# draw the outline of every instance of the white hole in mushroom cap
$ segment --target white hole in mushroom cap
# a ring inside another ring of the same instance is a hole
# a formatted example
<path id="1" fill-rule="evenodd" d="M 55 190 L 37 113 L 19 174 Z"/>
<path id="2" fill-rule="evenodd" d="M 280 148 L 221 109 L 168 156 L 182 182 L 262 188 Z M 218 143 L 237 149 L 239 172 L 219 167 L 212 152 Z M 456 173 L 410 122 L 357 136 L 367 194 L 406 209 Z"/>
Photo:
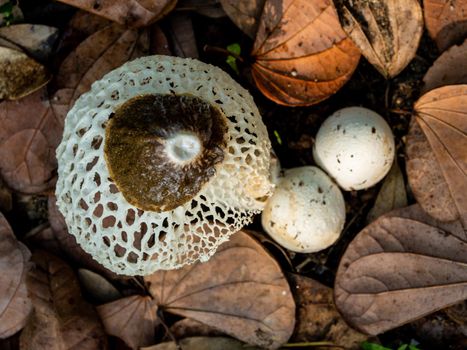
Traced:
<path id="1" fill-rule="evenodd" d="M 178 164 L 182 164 L 190 162 L 200 155 L 202 150 L 202 146 L 201 141 L 197 135 L 189 133 L 179 133 L 168 139 L 165 144 L 165 150 L 170 160 Z"/>

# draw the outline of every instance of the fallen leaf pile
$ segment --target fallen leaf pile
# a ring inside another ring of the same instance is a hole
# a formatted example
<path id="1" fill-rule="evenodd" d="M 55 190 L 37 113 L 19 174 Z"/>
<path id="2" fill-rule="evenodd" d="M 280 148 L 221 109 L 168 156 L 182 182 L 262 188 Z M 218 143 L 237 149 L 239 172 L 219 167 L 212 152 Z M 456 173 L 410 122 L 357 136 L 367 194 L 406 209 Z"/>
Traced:
<path id="1" fill-rule="evenodd" d="M 198 0 L 74 0 L 44 1 L 42 5 L 0 1 L 0 349 L 24 350 L 73 349 L 232 349 L 269 349 L 298 346 L 360 349 L 361 343 L 379 340 L 371 337 L 387 332 L 380 340 L 395 337 L 396 346 L 405 338 L 419 339 L 434 347 L 429 340 L 438 337 L 445 348 L 462 349 L 462 335 L 467 335 L 467 96 L 467 0 Z M 232 236 L 209 261 L 141 277 L 115 275 L 92 259 L 76 242 L 57 207 L 54 192 L 57 173 L 56 148 L 61 139 L 65 117 L 77 99 L 108 72 L 133 59 L 153 53 L 195 58 L 221 66 L 252 93 L 270 134 L 271 141 L 284 167 L 312 165 L 313 137 L 324 117 L 343 107 L 354 105 L 370 106 L 386 118 L 396 137 L 396 162 L 381 184 L 367 190 L 345 193 L 347 220 L 341 240 L 328 250 L 314 254 L 298 254 L 285 249 L 261 232 L 258 222 Z"/>

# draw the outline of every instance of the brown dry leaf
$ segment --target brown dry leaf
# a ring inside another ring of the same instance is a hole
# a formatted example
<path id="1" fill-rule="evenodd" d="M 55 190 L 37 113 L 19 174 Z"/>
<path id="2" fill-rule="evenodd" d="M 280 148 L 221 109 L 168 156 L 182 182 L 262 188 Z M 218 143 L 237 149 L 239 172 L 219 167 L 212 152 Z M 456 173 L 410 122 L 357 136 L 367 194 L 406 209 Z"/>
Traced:
<path id="1" fill-rule="evenodd" d="M 219 0 L 224 10 L 229 17 L 235 24 L 238 27 L 246 34 L 251 38 L 254 38 L 256 34 L 258 29 L 259 21 L 266 0 Z"/>
<path id="2" fill-rule="evenodd" d="M 438 164 L 447 186 L 438 188 L 442 191 L 448 191 L 455 205 L 454 218 L 460 220 L 467 229 L 467 198 L 464 193 L 467 186 L 467 89 L 467 85 L 453 85 L 432 90 L 421 97 L 415 104 L 415 118 L 427 139 Z M 408 153 L 409 159 L 415 156 Z M 409 173 L 409 178 L 413 174 Z"/>
<path id="3" fill-rule="evenodd" d="M 187 13 L 176 13 L 171 15 L 169 19 L 169 33 L 168 31 L 169 39 L 172 44 L 173 52 L 175 56 L 183 57 L 198 58 L 199 56 L 197 46 L 196 38 L 194 32 L 193 24 L 190 15 Z"/>
<path id="4" fill-rule="evenodd" d="M 102 276 L 92 271 L 85 269 L 78 269 L 78 274 L 79 280 L 85 291 L 95 300 L 99 303 L 105 303 L 109 302 L 114 301 L 122 297 L 121 293 L 106 279 Z"/>
<path id="5" fill-rule="evenodd" d="M 467 40 L 465 40 L 463 44 L 459 46 L 453 46 L 447 50 L 439 57 L 437 59 L 429 69 L 423 79 L 425 85 L 424 86 L 422 92 L 423 93 L 436 88 L 448 85 L 452 85 L 460 83 L 467 83 Z"/>
<path id="6" fill-rule="evenodd" d="M 423 0 L 425 22 L 429 35 L 435 40 L 438 47 L 442 52 L 451 46 L 464 40 L 467 33 L 467 0 Z"/>
<path id="7" fill-rule="evenodd" d="M 240 231 L 220 247 L 214 256 L 206 263 L 199 263 L 176 270 L 157 272 L 145 278 L 155 302 L 164 311 L 191 318 L 216 328 L 234 337 L 250 344 L 270 348 L 277 348 L 288 340 L 293 331 L 295 319 L 295 305 L 288 284 L 275 260 L 266 252 L 262 246 L 245 233 Z"/>
<path id="8" fill-rule="evenodd" d="M 78 282 L 71 268 L 59 259 L 45 252 L 34 253 L 32 259 L 35 264 L 35 268 L 29 274 L 27 281 L 29 294 L 33 304 L 33 313 L 22 333 L 20 339 L 20 346 L 21 350 L 77 349 L 84 350 L 107 349 L 107 337 L 96 313 L 90 304 L 86 303 L 82 298 Z"/>
<path id="9" fill-rule="evenodd" d="M 18 101 L 4 102 L 0 104 L 0 157 L 0 174 L 8 185 L 14 190 L 25 193 L 37 193 L 45 191 L 53 186 L 54 171 L 56 167 L 55 149 L 60 141 L 64 122 L 53 114 L 48 101 L 47 90 L 44 88 Z"/>
<path id="10" fill-rule="evenodd" d="M 0 316 L 0 339 L 8 338 L 23 328 L 31 311 L 31 302 L 29 299 L 25 281 L 29 268 L 28 262 L 30 257 L 30 252 L 23 244 L 17 241 L 8 223 L 0 212 Z"/>
<path id="11" fill-rule="evenodd" d="M 71 5 L 116 22 L 122 25 L 135 28 L 146 26 L 160 19 L 172 10 L 176 4 L 177 0 L 58 0 L 64 3 Z"/>
<path id="12" fill-rule="evenodd" d="M 358 63 L 360 56 L 359 50 L 347 36 L 340 26 L 336 12 L 330 0 L 309 1 L 305 0 L 283 0 L 281 1 L 267 1 L 264 7 L 252 53 L 255 59 L 252 69 L 252 73 L 256 84 L 265 96 L 277 103 L 290 106 L 303 106 L 315 104 L 329 97 L 340 89 L 350 78 Z"/>
<path id="13" fill-rule="evenodd" d="M 382 215 L 389 212 L 394 209 L 408 206 L 407 205 L 407 197 L 403 175 L 396 160 L 390 170 L 384 181 L 373 206 L 369 212 L 367 218 L 367 222 L 370 223 Z"/>
<path id="14" fill-rule="evenodd" d="M 45 67 L 35 61 L 22 52 L 10 48 L 0 47 L 0 99 L 16 100 L 28 95 L 39 89 L 46 84 L 50 80 L 50 76 Z"/>
<path id="15" fill-rule="evenodd" d="M 6 186 L 1 177 L 0 178 L 0 212 L 7 212 L 11 210 L 12 208 L 12 194 L 10 190 Z"/>
<path id="16" fill-rule="evenodd" d="M 149 38 L 147 30 L 141 31 L 129 29 L 125 29 L 120 26 L 113 24 L 102 29 L 91 35 L 83 42 L 65 59 L 61 65 L 55 80 L 55 88 L 57 90 L 51 99 L 52 108 L 57 117 L 63 120 L 69 110 L 80 95 L 88 91 L 92 83 L 97 80 L 110 71 L 120 66 L 127 61 L 147 54 L 149 49 Z"/>
<path id="17" fill-rule="evenodd" d="M 21 51 L 23 51 L 31 57 L 40 61 L 46 61 L 51 54 L 56 40 L 58 37 L 58 29 L 53 27 L 37 24 L 17 24 L 0 28 L 0 45 Z"/>
<path id="18" fill-rule="evenodd" d="M 181 320 L 174 323 L 170 328 L 171 332 L 176 339 L 180 339 L 197 336 L 213 337 L 218 336 L 222 336 L 225 334 L 214 328 L 190 318 L 185 318 Z"/>
<path id="19" fill-rule="evenodd" d="M 253 346 L 249 346 L 237 340 L 229 338 L 221 337 L 192 337 L 180 340 L 178 343 L 179 347 L 175 342 L 166 342 L 151 346 L 141 348 L 141 350 L 176 350 L 180 349 L 199 350 L 220 350 L 218 349 L 227 350 L 261 350 L 260 348 Z"/>
<path id="20" fill-rule="evenodd" d="M 463 300 L 467 298 L 467 241 L 461 238 L 465 233 L 459 221 L 446 225 L 438 223 L 428 216 L 417 206 L 397 210 L 386 216 L 381 217 L 361 231 L 350 244 L 341 260 L 336 279 L 334 291 L 336 306 L 350 325 L 363 332 L 374 335 L 396 327 Z M 396 216 L 401 212 L 405 217 Z M 445 229 L 451 227 L 451 232 Z"/>
<path id="21" fill-rule="evenodd" d="M 386 78 L 394 77 L 404 69 L 414 57 L 423 31 L 423 19 L 422 10 L 418 0 L 335 0 L 336 8 L 344 30 L 360 49 L 362 53 L 373 66 Z"/>
<path id="22" fill-rule="evenodd" d="M 156 327 L 159 323 L 156 313 L 157 306 L 150 296 L 133 295 L 99 306 L 97 310 L 107 333 L 123 340 L 127 345 L 133 349 L 137 349 L 143 346 L 147 346 L 154 343 Z"/>
<path id="23" fill-rule="evenodd" d="M 220 0 L 177 0 L 177 10 L 182 11 L 194 11 L 199 14 L 211 18 L 219 18 L 227 16 L 224 10 L 221 5 Z"/>
<path id="24" fill-rule="evenodd" d="M 368 338 L 367 336 L 354 330 L 347 325 L 334 306 L 333 297 L 333 290 L 312 279 L 302 276 L 294 274 L 288 274 L 291 283 L 291 287 L 294 292 L 297 308 L 297 323 L 293 337 L 291 342 L 302 342 L 325 341 L 332 342 L 337 348 L 339 346 L 348 350 L 355 349 L 360 349 L 360 344 Z"/>

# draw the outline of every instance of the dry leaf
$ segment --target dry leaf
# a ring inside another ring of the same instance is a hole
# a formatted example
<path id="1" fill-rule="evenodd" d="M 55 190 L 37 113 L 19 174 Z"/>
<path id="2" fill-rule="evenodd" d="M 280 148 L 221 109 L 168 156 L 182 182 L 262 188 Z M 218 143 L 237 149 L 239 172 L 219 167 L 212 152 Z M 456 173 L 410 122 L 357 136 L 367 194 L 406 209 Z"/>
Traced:
<path id="1" fill-rule="evenodd" d="M 214 328 L 192 319 L 188 318 L 185 318 L 181 320 L 174 323 L 170 328 L 171 332 L 176 339 L 180 339 L 197 336 L 212 337 L 218 336 L 222 336 L 225 334 Z"/>
<path id="2" fill-rule="evenodd" d="M 82 299 L 78 282 L 71 268 L 59 259 L 45 252 L 34 253 L 32 259 L 36 266 L 29 274 L 27 281 L 29 294 L 33 304 L 33 313 L 22 333 L 20 339 L 20 346 L 22 350 L 77 349 L 84 350 L 107 349 L 107 337 L 97 315 L 92 307 Z"/>
<path id="3" fill-rule="evenodd" d="M 467 83 L 467 40 L 465 40 L 463 44 L 459 46 L 453 46 L 447 50 L 439 57 L 437 59 L 429 69 L 423 79 L 425 85 L 424 86 L 422 92 L 424 93 L 435 88 L 450 85 L 461 83 Z"/>
<path id="4" fill-rule="evenodd" d="M 404 179 L 396 159 L 384 181 L 373 206 L 367 217 L 367 222 L 370 223 L 382 215 L 389 212 L 394 209 L 407 206 L 407 195 L 406 193 Z"/>
<path id="5" fill-rule="evenodd" d="M 327 287 L 312 279 L 302 276 L 294 274 L 288 274 L 291 283 L 291 287 L 294 292 L 297 308 L 297 323 L 292 341 L 297 343 L 319 341 L 327 341 L 348 350 L 355 349 L 361 349 L 359 345 L 369 337 L 354 330 L 347 325 L 334 306 L 332 289 Z"/>
<path id="6" fill-rule="evenodd" d="M 169 19 L 169 40 L 171 41 L 174 55 L 176 56 L 183 57 L 198 58 L 199 56 L 197 47 L 196 38 L 194 32 L 192 21 L 190 15 L 186 13 L 176 13 L 171 15 Z"/>
<path id="7" fill-rule="evenodd" d="M 16 100 L 28 95 L 39 89 L 46 84 L 50 80 L 50 76 L 43 66 L 27 56 L 27 55 L 19 51 L 10 48 L 0 47 L 0 99 Z"/>
<path id="8" fill-rule="evenodd" d="M 234 23 L 238 27 L 246 34 L 251 38 L 254 38 L 257 32 L 260 18 L 266 0 L 219 0 L 225 12 Z"/>
<path id="9" fill-rule="evenodd" d="M 275 260 L 265 251 L 263 247 L 245 233 L 240 231 L 232 237 L 230 241 L 221 245 L 215 255 L 206 263 L 199 263 L 176 270 L 157 272 L 145 278 L 156 304 L 165 311 L 194 319 L 220 330 L 247 343 L 268 348 L 276 348 L 288 341 L 293 330 L 295 319 L 295 305 L 288 284 Z"/>
<path id="10" fill-rule="evenodd" d="M 144 27 L 161 18 L 171 11 L 176 5 L 177 0 L 58 0 L 64 3 L 71 5 L 90 12 L 129 27 Z"/>
<path id="11" fill-rule="evenodd" d="M 0 28 L 0 45 L 6 47 L 12 48 L 24 52 L 31 57 L 40 61 L 46 61 L 50 56 L 56 40 L 58 37 L 58 29 L 53 27 L 37 24 L 18 24 Z"/>
<path id="12" fill-rule="evenodd" d="M 279 104 L 294 106 L 303 106 L 315 104 L 327 98 L 339 90 L 350 78 L 358 63 L 360 55 L 359 50 L 347 36 L 340 26 L 336 12 L 330 0 L 309 1 L 305 0 L 284 0 L 282 1 L 269 1 L 265 3 L 252 53 L 255 59 L 252 69 L 252 73 L 256 84 L 265 96 Z"/>
<path id="13" fill-rule="evenodd" d="M 187 11 L 194 11 L 199 14 L 211 18 L 218 18 L 225 17 L 226 13 L 221 5 L 220 0 L 177 0 L 177 10 L 182 11 L 182 10 Z"/>
<path id="14" fill-rule="evenodd" d="M 418 0 L 334 0 L 344 30 L 360 49 L 362 53 L 373 66 L 386 78 L 394 77 L 404 69 L 414 57 L 423 31 L 423 19 L 422 10 Z"/>
<path id="15" fill-rule="evenodd" d="M 17 241 L 8 223 L 0 212 L 0 316 L 0 339 L 8 338 L 23 328 L 31 311 L 31 303 L 28 297 L 25 279 L 29 269 L 28 263 L 30 256 L 29 250 L 21 243 Z"/>
<path id="16" fill-rule="evenodd" d="M 183 339 L 178 342 L 179 348 L 175 342 L 166 342 L 158 344 L 153 346 L 141 348 L 141 350 L 176 350 L 180 349 L 195 350 L 220 350 L 218 349 L 227 350 L 260 350 L 262 349 L 252 346 L 247 346 L 239 341 L 234 339 L 221 337 L 192 337 Z"/>
<path id="17" fill-rule="evenodd" d="M 467 85 L 452 85 L 432 90 L 421 97 L 415 104 L 415 118 L 427 139 L 438 163 L 447 186 L 438 188 L 439 191 L 448 191 L 455 205 L 454 218 L 459 218 L 467 228 L 467 198 L 464 193 L 467 186 L 467 107 Z M 408 151 L 409 160 L 417 156 L 412 153 Z M 417 190 L 413 192 L 417 197 Z M 409 180 L 412 175 L 409 171 Z"/>
<path id="18" fill-rule="evenodd" d="M 425 22 L 429 35 L 435 40 L 438 47 L 442 52 L 454 44 L 462 42 L 467 33 L 467 0 L 423 0 Z"/>
<path id="19" fill-rule="evenodd" d="M 78 269 L 78 274 L 79 280 L 83 286 L 84 290 L 95 300 L 100 303 L 104 303 L 114 301 L 122 297 L 121 293 L 108 281 L 102 276 L 92 271 L 85 269 Z"/>
<path id="20" fill-rule="evenodd" d="M 45 191 L 53 186 L 54 171 L 56 167 L 55 149 L 60 141 L 63 127 L 63 122 L 52 113 L 48 100 L 46 89 L 44 88 L 18 101 L 4 102 L 0 104 L 0 161 L 0 174 L 8 185 L 14 190 L 26 193 L 37 193 Z"/>
<path id="21" fill-rule="evenodd" d="M 55 79 L 55 87 L 57 90 L 51 99 L 51 103 L 54 113 L 63 121 L 68 111 L 72 106 L 78 97 L 89 90 L 92 83 L 97 80 L 110 71 L 120 66 L 127 61 L 147 54 L 149 49 L 149 38 L 147 30 L 141 31 L 125 29 L 117 25 L 112 25 L 106 27 L 91 35 L 74 50 L 63 62 Z"/>
<path id="22" fill-rule="evenodd" d="M 448 227 L 440 223 L 434 226 L 429 224 L 436 222 L 421 211 L 416 205 L 382 217 L 365 228 L 350 244 L 341 260 L 335 283 L 335 298 L 336 306 L 350 325 L 363 332 L 374 335 L 396 327 L 463 300 L 467 297 L 467 241 L 460 238 L 462 228 L 460 222 L 450 223 Z M 393 216 L 402 212 L 406 217 Z M 453 228 L 451 232 L 444 229 L 449 227 Z"/>
<path id="23" fill-rule="evenodd" d="M 3 181 L 1 177 L 0 178 L 0 212 L 7 212 L 11 210 L 12 208 L 12 196 L 11 192 L 6 186 Z"/>
<path id="24" fill-rule="evenodd" d="M 156 313 L 157 306 L 150 296 L 135 295 L 124 298 L 99 306 L 97 310 L 107 333 L 123 340 L 127 345 L 133 349 L 137 349 L 143 346 L 147 346 L 154 343 L 156 327 L 159 323 Z"/>

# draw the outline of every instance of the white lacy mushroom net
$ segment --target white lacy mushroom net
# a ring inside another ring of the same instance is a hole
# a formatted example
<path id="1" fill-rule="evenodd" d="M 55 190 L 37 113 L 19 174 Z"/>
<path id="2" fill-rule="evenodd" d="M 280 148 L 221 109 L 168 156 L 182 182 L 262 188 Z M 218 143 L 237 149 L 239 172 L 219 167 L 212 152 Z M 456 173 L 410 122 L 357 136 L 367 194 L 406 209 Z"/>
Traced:
<path id="1" fill-rule="evenodd" d="M 149 56 L 132 61 L 111 72 L 93 84 L 91 90 L 78 99 L 66 118 L 63 139 L 57 150 L 58 168 L 58 180 L 56 188 L 57 204 L 65 219 L 70 233 L 75 236 L 78 243 L 100 263 L 116 273 L 130 275 L 145 275 L 160 269 L 174 269 L 198 260 L 205 261 L 213 254 L 218 246 L 252 220 L 252 216 L 264 208 L 264 198 L 271 195 L 273 186 L 269 180 L 270 154 L 271 148 L 266 129 L 250 94 L 220 69 L 196 60 L 162 56 Z M 160 213 L 140 210 L 128 203 L 111 180 L 104 156 L 104 144 L 105 126 L 110 114 L 120 105 L 135 95 L 156 94 L 192 94 L 219 108 L 226 115 L 229 135 L 223 161 L 216 165 L 216 173 L 194 198 L 173 210 Z"/>

